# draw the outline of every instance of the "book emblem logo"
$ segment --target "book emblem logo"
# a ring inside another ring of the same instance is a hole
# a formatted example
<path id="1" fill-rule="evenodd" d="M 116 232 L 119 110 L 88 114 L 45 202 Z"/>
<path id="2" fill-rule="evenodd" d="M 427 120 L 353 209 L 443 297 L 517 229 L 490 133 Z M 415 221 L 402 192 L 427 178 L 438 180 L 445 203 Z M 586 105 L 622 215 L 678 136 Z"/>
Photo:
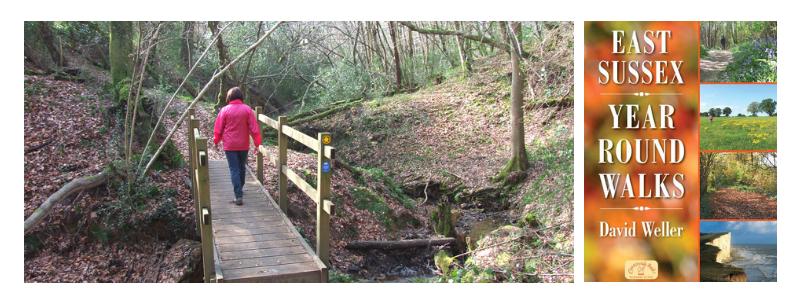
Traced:
<path id="1" fill-rule="evenodd" d="M 650 280 L 658 278 L 658 265 L 657 261 L 653 260 L 630 260 L 625 263 L 625 279 L 642 280 Z"/>

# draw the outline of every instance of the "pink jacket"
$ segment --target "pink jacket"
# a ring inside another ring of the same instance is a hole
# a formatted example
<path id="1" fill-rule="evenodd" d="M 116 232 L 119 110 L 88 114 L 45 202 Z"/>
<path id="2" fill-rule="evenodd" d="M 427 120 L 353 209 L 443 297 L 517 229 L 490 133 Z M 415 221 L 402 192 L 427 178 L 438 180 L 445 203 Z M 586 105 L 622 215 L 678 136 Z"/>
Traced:
<path id="1" fill-rule="evenodd" d="M 250 142 L 249 137 L 252 136 L 255 145 L 260 146 L 261 138 L 255 115 L 248 105 L 243 104 L 239 99 L 228 102 L 230 103 L 221 109 L 215 122 L 214 135 L 214 144 L 224 141 L 223 148 L 226 151 L 241 151 L 250 149 Z"/>

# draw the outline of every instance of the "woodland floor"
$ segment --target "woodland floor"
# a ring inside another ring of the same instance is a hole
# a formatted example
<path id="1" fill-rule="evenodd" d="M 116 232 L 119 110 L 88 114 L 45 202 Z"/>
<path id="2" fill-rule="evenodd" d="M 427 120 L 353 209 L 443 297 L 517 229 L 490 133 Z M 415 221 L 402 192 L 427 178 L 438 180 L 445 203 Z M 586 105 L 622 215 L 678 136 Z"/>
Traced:
<path id="1" fill-rule="evenodd" d="M 777 201 L 769 197 L 760 194 L 740 191 L 727 188 L 722 188 L 711 193 L 710 200 L 712 215 L 712 219 L 777 219 Z"/>
<path id="2" fill-rule="evenodd" d="M 730 51 L 722 50 L 708 50 L 708 56 L 700 59 L 700 82 L 714 82 L 727 81 L 719 78 L 720 73 L 724 71 L 733 57 Z"/>
<path id="3" fill-rule="evenodd" d="M 124 218 L 114 206 L 119 204 L 118 190 L 106 185 L 71 196 L 55 206 L 49 216 L 25 237 L 25 282 L 149 282 L 178 280 L 165 274 L 175 273 L 176 265 L 161 265 L 174 242 L 181 238 L 191 238 L 194 234 L 187 231 L 194 218 L 189 189 L 182 183 L 188 172 L 187 168 L 166 168 L 162 171 L 152 172 L 145 182 L 161 191 L 170 191 L 137 209 L 138 219 L 129 215 Z M 25 76 L 24 137 L 25 150 L 54 138 L 53 142 L 42 148 L 24 155 L 24 220 L 54 192 L 73 179 L 99 173 L 113 160 L 121 159 L 112 154 L 119 142 L 104 121 L 111 103 L 98 91 L 83 84 L 54 80 L 49 76 Z M 148 224 L 143 230 L 133 230 L 120 237 L 120 231 L 109 229 L 107 224 L 126 226 Z M 158 214 L 168 214 L 169 218 L 160 218 Z"/>

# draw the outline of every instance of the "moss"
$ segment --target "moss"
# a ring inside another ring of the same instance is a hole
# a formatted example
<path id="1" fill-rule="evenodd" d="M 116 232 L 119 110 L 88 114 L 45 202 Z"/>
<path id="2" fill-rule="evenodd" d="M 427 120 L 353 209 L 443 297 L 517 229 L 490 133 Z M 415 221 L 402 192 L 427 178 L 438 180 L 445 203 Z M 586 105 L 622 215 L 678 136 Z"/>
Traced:
<path id="1" fill-rule="evenodd" d="M 510 260 L 512 257 L 512 255 L 508 253 L 501 253 L 500 255 L 499 253 L 495 259 L 495 264 L 499 267 L 508 267 L 510 264 Z"/>
<path id="2" fill-rule="evenodd" d="M 502 171 L 495 177 L 491 181 L 495 183 L 502 182 L 504 186 L 507 185 L 507 179 L 512 173 L 516 172 L 525 171 L 529 166 L 529 162 L 527 161 L 527 157 L 512 156 L 512 158 L 508 162 Z"/>
<path id="3" fill-rule="evenodd" d="M 436 267 L 440 269 L 443 274 L 449 274 L 450 266 L 452 263 L 454 259 L 447 251 L 440 251 L 435 254 L 434 259 Z"/>
<path id="4" fill-rule="evenodd" d="M 126 105 L 128 98 L 129 92 L 131 88 L 131 82 L 130 78 L 125 78 L 118 82 L 115 86 L 115 97 L 119 105 Z"/>
<path id="5" fill-rule="evenodd" d="M 532 228 L 536 228 L 539 226 L 539 222 L 536 217 L 534 213 L 530 213 L 530 214 L 525 215 L 522 220 L 522 222 L 519 222 L 518 225 L 523 226 L 527 225 L 528 226 Z"/>
<path id="6" fill-rule="evenodd" d="M 385 223 L 391 220 L 390 215 L 392 214 L 392 210 L 382 197 L 376 195 L 366 188 L 360 187 L 349 187 L 350 192 L 356 200 L 355 205 L 357 208 L 366 210 L 375 213 L 380 221 Z"/>
<path id="7" fill-rule="evenodd" d="M 46 75 L 46 72 L 36 71 L 31 70 L 27 69 L 25 69 L 24 72 L 25 75 Z"/>
<path id="8" fill-rule="evenodd" d="M 455 236 L 455 226 L 457 219 L 452 213 L 449 203 L 443 202 L 439 202 L 436 208 L 432 211 L 431 216 L 432 221 L 436 224 L 435 230 L 437 234 L 441 234 L 450 237 Z"/>
<path id="9" fill-rule="evenodd" d="M 131 59 L 128 55 L 133 52 L 133 38 L 134 38 L 132 22 L 128 21 L 122 22 L 110 22 L 109 57 L 112 79 L 115 86 L 121 81 L 126 78 L 129 78 L 133 69 L 133 64 Z"/>
<path id="10" fill-rule="evenodd" d="M 382 183 L 387 189 L 392 198 L 400 200 L 404 207 L 410 210 L 414 210 L 415 206 L 412 199 L 404 193 L 402 189 L 393 182 L 391 178 L 379 169 L 369 169 L 355 168 L 354 176 L 362 185 L 366 185 L 370 181 Z"/>

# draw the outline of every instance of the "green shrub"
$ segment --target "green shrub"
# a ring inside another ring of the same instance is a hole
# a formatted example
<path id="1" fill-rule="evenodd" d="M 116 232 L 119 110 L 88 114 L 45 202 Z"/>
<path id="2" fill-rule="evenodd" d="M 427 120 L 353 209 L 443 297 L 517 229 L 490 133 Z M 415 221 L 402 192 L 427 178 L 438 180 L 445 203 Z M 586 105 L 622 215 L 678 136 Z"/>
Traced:
<path id="1" fill-rule="evenodd" d="M 734 82 L 777 82 L 777 40 L 770 38 L 760 38 L 753 41 L 738 45 L 732 50 L 733 58 L 726 68 L 724 76 L 725 81 Z"/>

